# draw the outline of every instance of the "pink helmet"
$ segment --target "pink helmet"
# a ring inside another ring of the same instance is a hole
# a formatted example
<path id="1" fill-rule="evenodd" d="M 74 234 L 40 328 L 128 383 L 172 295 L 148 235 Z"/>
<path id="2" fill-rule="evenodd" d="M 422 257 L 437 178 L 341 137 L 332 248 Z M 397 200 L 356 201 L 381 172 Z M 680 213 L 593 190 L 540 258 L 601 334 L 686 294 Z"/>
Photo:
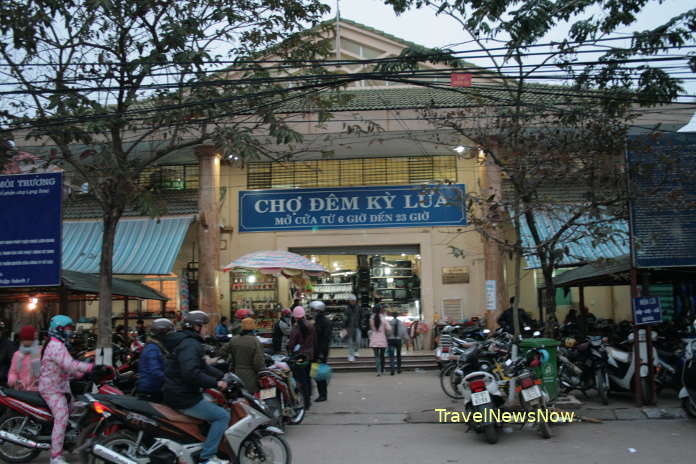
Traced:
<path id="1" fill-rule="evenodd" d="M 238 309 L 235 313 L 235 318 L 241 320 L 248 317 L 252 317 L 254 312 L 249 309 L 243 308 L 242 309 Z"/>
<path id="2" fill-rule="evenodd" d="M 298 306 L 294 308 L 293 313 L 293 317 L 297 319 L 302 318 L 304 318 L 305 314 L 305 310 L 302 306 Z"/>
<path id="3" fill-rule="evenodd" d="M 284 316 L 288 316 L 292 315 L 292 311 L 289 308 L 285 308 L 281 310 L 281 314 Z"/>

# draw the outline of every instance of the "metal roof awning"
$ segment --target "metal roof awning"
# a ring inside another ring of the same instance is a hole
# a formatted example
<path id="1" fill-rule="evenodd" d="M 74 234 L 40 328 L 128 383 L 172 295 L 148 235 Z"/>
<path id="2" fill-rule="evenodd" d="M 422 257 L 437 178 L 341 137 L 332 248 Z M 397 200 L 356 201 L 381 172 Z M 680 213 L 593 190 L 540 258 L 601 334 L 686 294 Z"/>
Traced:
<path id="1" fill-rule="evenodd" d="M 568 248 L 568 252 L 557 266 L 562 267 L 577 266 L 602 260 L 618 258 L 629 253 L 629 234 L 627 221 L 621 220 L 607 216 L 605 228 L 606 235 L 611 239 L 598 242 L 593 239 L 589 224 L 596 224 L 597 219 L 588 218 L 575 221 L 575 225 L 564 232 L 559 243 L 559 247 Z M 542 242 L 548 240 L 567 223 L 572 212 L 571 206 L 548 211 L 535 212 L 534 216 Z M 533 236 L 524 218 L 521 222 L 521 234 L 522 244 L 528 254 L 525 258 L 527 262 L 527 269 L 541 268 L 540 260 L 530 252 L 535 249 Z"/>
<path id="2" fill-rule="evenodd" d="M 43 287 L 9 288 L 0 290 L 0 301 L 15 301 L 20 300 L 28 295 L 39 297 L 44 300 L 59 300 L 62 293 L 66 293 L 70 300 L 89 298 L 90 295 L 95 296 L 99 294 L 99 275 L 63 270 L 61 274 L 61 287 Z M 161 293 L 152 288 L 137 282 L 116 278 L 112 278 L 112 292 L 114 299 L 129 298 L 148 300 L 168 301 L 169 299 Z"/>
<path id="3" fill-rule="evenodd" d="M 117 226 L 114 246 L 113 267 L 113 274 L 152 275 L 165 275 L 170 274 L 186 235 L 193 216 L 154 218 L 122 219 Z M 65 221 L 63 225 L 63 252 L 62 261 L 63 269 L 91 274 L 98 273 L 102 239 L 102 221 Z"/>
<path id="4" fill-rule="evenodd" d="M 553 279 L 555 287 L 597 286 L 616 285 L 625 285 L 630 283 L 630 278 L 629 273 L 631 268 L 630 257 L 628 254 L 615 259 L 605 260 L 589 264 L 564 272 Z"/>
<path id="5" fill-rule="evenodd" d="M 614 259 L 604 260 L 579 267 L 575 269 L 569 270 L 554 278 L 554 285 L 558 287 L 573 287 L 630 285 L 630 274 L 631 266 L 630 255 L 625 255 Z M 696 268 L 690 267 L 678 267 L 676 268 L 657 268 L 643 269 L 642 271 L 649 274 L 650 283 L 666 283 L 692 280 L 696 279 Z"/>

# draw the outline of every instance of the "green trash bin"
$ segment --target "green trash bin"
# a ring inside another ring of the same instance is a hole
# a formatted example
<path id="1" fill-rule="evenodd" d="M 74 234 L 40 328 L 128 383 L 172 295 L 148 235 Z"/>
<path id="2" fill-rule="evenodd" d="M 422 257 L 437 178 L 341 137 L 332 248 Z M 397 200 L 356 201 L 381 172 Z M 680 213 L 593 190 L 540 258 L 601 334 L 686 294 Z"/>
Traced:
<path id="1" fill-rule="evenodd" d="M 535 373 L 542 381 L 542 385 L 552 402 L 558 397 L 560 388 L 559 383 L 557 360 L 557 348 L 560 344 L 559 340 L 544 338 L 531 338 L 520 341 L 520 356 L 524 356 L 530 349 L 545 349 L 549 354 L 549 361 L 535 368 Z"/>

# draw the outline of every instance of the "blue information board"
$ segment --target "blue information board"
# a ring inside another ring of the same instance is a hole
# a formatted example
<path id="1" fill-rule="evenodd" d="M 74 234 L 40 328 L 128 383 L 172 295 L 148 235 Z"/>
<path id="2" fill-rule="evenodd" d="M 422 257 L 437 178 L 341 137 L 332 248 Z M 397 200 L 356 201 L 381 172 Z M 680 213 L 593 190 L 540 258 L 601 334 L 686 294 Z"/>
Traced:
<path id="1" fill-rule="evenodd" d="M 461 184 L 438 186 L 387 186 L 340 188 L 321 188 L 251 191 L 240 191 L 239 196 L 239 232 L 302 230 L 314 230 L 403 227 L 444 226 L 466 226 L 465 186 Z"/>
<path id="2" fill-rule="evenodd" d="M 60 286 L 61 257 L 61 229 L 62 173 L 44 173 L 0 176 L 0 287 L 21 287 Z"/>
<path id="3" fill-rule="evenodd" d="M 659 297 L 642 297 L 633 299 L 633 308 L 635 325 L 643 325 L 658 324 L 662 322 L 662 311 Z"/>
<path id="4" fill-rule="evenodd" d="M 631 191 L 630 212 L 634 266 L 638 268 L 696 266 L 696 217 L 693 206 L 696 202 L 696 133 L 680 133 L 630 137 L 627 156 Z"/>

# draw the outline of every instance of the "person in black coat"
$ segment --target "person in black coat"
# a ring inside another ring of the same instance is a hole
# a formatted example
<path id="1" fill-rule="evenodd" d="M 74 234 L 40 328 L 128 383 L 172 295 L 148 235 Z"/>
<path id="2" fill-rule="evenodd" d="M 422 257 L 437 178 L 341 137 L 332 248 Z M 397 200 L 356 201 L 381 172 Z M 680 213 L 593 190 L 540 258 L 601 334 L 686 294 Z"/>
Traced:
<path id="1" fill-rule="evenodd" d="M 226 382 L 222 381 L 223 373 L 207 365 L 204 359 L 203 337 L 210 321 L 208 315 L 202 311 L 191 311 L 184 317 L 183 330 L 164 337 L 164 346 L 170 354 L 165 371 L 165 380 L 163 390 L 164 403 L 186 415 L 210 422 L 211 425 L 202 449 L 199 463 L 216 464 L 221 462 L 216 456 L 219 445 L 229 424 L 230 415 L 227 410 L 203 398 L 202 391 L 209 388 L 218 388 L 222 390 L 227 388 Z"/>
<path id="2" fill-rule="evenodd" d="M 320 301 L 311 301 L 310 308 L 316 313 L 315 320 L 316 345 L 314 355 L 315 362 L 324 363 L 328 363 L 330 345 L 332 330 L 332 326 L 331 322 L 324 313 L 325 309 L 325 304 Z M 327 401 L 327 392 L 328 382 L 325 380 L 315 380 L 319 395 L 315 402 Z"/>

